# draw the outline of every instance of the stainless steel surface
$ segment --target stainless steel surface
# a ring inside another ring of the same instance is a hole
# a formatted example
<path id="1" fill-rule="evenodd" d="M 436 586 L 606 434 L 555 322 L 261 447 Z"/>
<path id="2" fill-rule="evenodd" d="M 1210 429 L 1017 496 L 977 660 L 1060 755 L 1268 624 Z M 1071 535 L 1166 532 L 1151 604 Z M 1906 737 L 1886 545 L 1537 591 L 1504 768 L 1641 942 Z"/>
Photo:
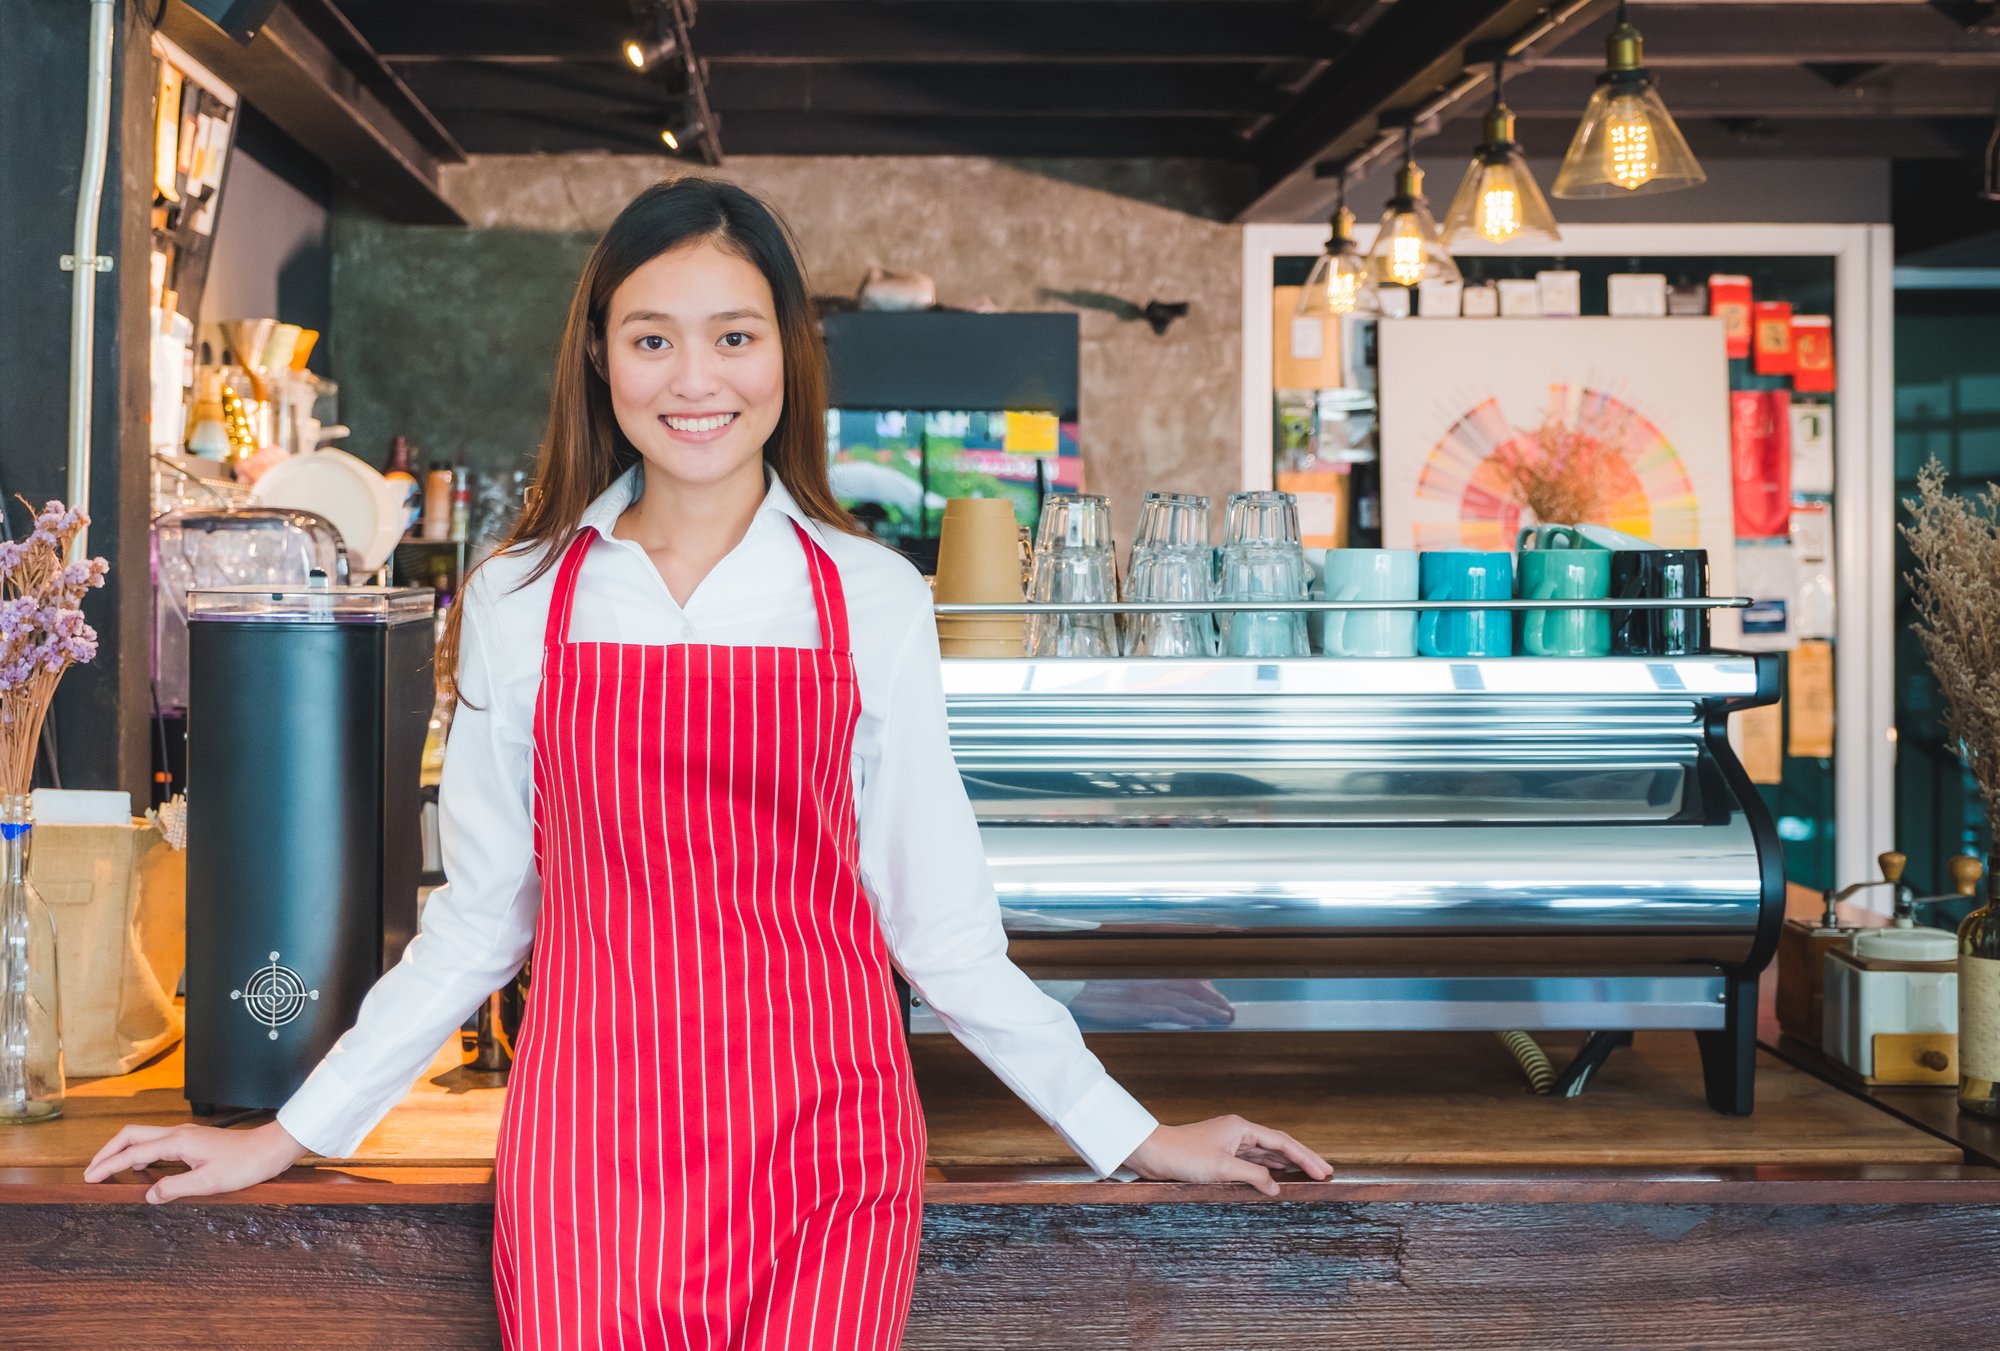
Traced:
<path id="1" fill-rule="evenodd" d="M 1211 709 L 1233 715 L 1216 729 L 1232 740 L 1247 714 L 1263 722 L 1309 716 L 1315 711 L 1293 696 L 1336 695 L 1344 699 L 1318 706 L 1318 711 L 1346 708 L 1351 716 L 1361 709 L 1344 698 L 1357 695 L 1445 695 L 1432 706 L 1453 719 L 1488 717 L 1465 703 L 1465 696 L 1495 697 L 1529 696 L 1537 724 L 1550 730 L 1634 715 L 1692 729 L 1697 699 L 1751 697 L 1757 691 L 1757 664 L 1749 655 L 1717 654 L 1675 658 L 1486 658 L 1086 660 L 959 659 L 943 662 L 943 679 L 956 737 L 961 712 L 984 706 L 1028 735 L 1055 706 L 1051 698 L 1071 695 L 1099 700 L 1091 707 L 1105 730 L 1142 734 L 1148 719 L 1168 710 L 1199 716 L 1201 709 L 1189 700 L 1215 696 Z M 1378 728 L 1385 738 L 1396 735 L 1393 726 Z M 1149 707 L 1146 696 L 1168 701 Z"/>
<path id="2" fill-rule="evenodd" d="M 1262 939 L 1256 963 L 1342 964 L 1388 973 L 1496 971 L 1609 978 L 1643 967 L 1751 963 L 1767 898 L 1759 838 L 1708 738 L 1712 710 L 1759 696 L 1757 659 L 1720 654 L 1694 658 L 1281 660 L 950 661 L 944 667 L 951 740 L 1013 935 L 1070 940 L 1072 966 L 1118 966 L 1129 943 L 1198 938 L 1214 963 L 1216 940 Z M 1336 1026 L 1361 1026 L 1363 1000 L 1325 1004 Z M 1532 1017 L 1513 1026 L 1584 1026 Z M 1610 1021 L 1597 1026 L 1690 1025 Z"/>
<path id="3" fill-rule="evenodd" d="M 1116 601 L 1092 602 L 1046 602 L 938 603 L 933 609 L 941 617 L 957 616 L 1091 612 L 1141 613 L 1192 610 L 1216 612 L 1265 611 L 1319 612 L 1324 611 L 1502 610 L 1513 611 L 1557 609 L 1630 610 L 1740 609 L 1753 604 L 1747 597 L 1693 598 L 1572 598 L 1464 600 L 1386 600 L 1210 601 L 1205 603 Z"/>
<path id="4" fill-rule="evenodd" d="M 1041 988 L 1068 1006 L 1086 1031 L 1194 1030 L 1239 1032 L 1332 1029 L 1378 1031 L 1499 1030 L 1718 1029 L 1724 1025 L 1724 979 L 1717 973 L 1686 975 L 1639 975 L 1608 978 L 1459 976 L 1278 979 L 1040 981 Z M 945 1033 L 945 1024 L 919 997 L 912 1001 L 912 1033 Z M 1213 1012 L 1218 1002 L 1228 1005 L 1225 1022 Z"/>

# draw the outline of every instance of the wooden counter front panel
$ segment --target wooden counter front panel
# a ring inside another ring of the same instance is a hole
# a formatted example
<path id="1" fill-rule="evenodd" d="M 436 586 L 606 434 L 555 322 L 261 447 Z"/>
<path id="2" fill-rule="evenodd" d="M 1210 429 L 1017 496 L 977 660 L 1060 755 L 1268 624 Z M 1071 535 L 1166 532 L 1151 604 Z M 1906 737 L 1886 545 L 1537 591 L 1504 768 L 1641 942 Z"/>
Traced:
<path id="1" fill-rule="evenodd" d="M 1265 1351 L 1389 1351 L 1432 1346 L 1495 1348 L 1918 1347 L 1939 1351 L 1986 1347 L 2000 1209 L 1976 1206 L 1227 1204 L 1223 1205 L 928 1205 L 908 1351 L 992 1351 L 997 1348 Z M 490 1210 L 475 1206 L 180 1206 L 0 1206 L 0 1299 L 7 1347 L 338 1349 L 419 1346 L 434 1351 L 498 1345 L 489 1274 Z"/>

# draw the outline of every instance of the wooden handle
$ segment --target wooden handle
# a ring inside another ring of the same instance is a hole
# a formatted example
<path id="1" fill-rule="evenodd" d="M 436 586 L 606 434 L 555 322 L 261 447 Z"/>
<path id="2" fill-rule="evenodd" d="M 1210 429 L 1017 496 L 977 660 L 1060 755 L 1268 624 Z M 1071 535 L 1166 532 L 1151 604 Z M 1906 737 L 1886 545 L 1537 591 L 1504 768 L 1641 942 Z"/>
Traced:
<path id="1" fill-rule="evenodd" d="M 1906 855 L 1900 852 L 1890 851 L 1878 855 L 1878 861 L 1884 878 L 1891 883 L 1900 882 L 1907 862 Z"/>
<path id="2" fill-rule="evenodd" d="M 1960 855 L 1952 858 L 1948 864 L 1948 871 L 1954 889 L 1958 894 L 1970 897 L 1976 894 L 1979 882 L 1985 872 L 1980 860 L 1970 855 Z"/>

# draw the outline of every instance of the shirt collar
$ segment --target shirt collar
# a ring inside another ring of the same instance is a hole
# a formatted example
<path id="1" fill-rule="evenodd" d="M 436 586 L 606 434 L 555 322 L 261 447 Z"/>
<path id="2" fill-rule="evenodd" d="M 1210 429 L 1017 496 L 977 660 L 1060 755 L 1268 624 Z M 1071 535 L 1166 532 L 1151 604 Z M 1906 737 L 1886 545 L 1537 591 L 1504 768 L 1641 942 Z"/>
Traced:
<path id="1" fill-rule="evenodd" d="M 623 473 L 586 509 L 580 524 L 597 530 L 602 537 L 611 538 L 616 521 L 639 497 L 643 481 L 643 466 L 635 463 Z M 826 543 L 822 525 L 807 514 L 768 465 L 764 468 L 768 491 L 752 524 L 752 530 L 769 518 L 782 517 L 799 523 L 822 548 Z"/>

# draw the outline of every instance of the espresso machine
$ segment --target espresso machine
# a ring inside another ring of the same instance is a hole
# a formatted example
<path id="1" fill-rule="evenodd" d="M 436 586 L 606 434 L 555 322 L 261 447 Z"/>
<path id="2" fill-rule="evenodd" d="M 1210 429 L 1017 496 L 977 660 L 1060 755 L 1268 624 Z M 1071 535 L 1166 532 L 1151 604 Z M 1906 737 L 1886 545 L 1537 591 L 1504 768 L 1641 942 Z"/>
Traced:
<path id="1" fill-rule="evenodd" d="M 1724 735 L 1728 714 L 1776 701 L 1779 667 L 1773 656 L 1717 653 L 1660 658 L 952 658 L 942 664 L 952 750 L 977 819 L 1016 964 L 1103 1030 L 1174 1032 L 1223 1028 L 1164 1014 L 1150 990 L 1197 980 L 1229 1006 L 1228 1031 L 1525 1031 L 1587 1034 L 1556 1091 L 1575 1093 L 1634 1029 L 1695 1032 L 1710 1105 L 1728 1115 L 1753 1109 L 1758 976 L 1777 946 L 1785 895 L 1775 825 Z M 938 1015 L 913 999 L 911 1031 L 942 1031 Z"/>
<path id="2" fill-rule="evenodd" d="M 275 1108 L 287 1100 L 352 1021 L 371 986 L 397 960 L 415 932 L 420 861 L 420 761 L 432 705 L 433 599 L 429 590 L 330 586 L 318 573 L 306 587 L 237 586 L 193 590 L 189 598 L 186 1094 L 198 1116 L 218 1107 Z"/>

